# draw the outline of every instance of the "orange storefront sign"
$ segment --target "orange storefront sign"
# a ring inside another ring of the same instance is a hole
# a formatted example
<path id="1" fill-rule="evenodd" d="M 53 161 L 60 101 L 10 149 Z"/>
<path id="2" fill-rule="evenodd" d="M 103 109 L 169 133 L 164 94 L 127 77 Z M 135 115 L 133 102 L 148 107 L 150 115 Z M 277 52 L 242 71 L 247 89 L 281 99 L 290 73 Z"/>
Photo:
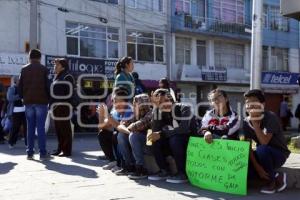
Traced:
<path id="1" fill-rule="evenodd" d="M 6 86 L 10 86 L 11 82 L 11 78 L 9 77 L 0 77 L 0 82 L 2 85 L 8 87 Z"/>

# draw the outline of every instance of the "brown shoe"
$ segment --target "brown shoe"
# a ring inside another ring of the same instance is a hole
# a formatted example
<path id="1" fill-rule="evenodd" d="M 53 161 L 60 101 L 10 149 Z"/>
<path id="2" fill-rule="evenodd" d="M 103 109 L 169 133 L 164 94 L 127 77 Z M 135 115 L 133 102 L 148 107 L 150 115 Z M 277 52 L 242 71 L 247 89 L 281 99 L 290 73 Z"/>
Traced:
<path id="1" fill-rule="evenodd" d="M 287 185 L 287 177 L 285 172 L 280 172 L 276 174 L 276 188 L 277 192 L 281 192 L 286 189 Z"/>
<path id="2" fill-rule="evenodd" d="M 274 194 L 276 191 L 276 185 L 275 181 L 272 181 L 270 182 L 260 190 L 261 193 L 268 194 Z"/>

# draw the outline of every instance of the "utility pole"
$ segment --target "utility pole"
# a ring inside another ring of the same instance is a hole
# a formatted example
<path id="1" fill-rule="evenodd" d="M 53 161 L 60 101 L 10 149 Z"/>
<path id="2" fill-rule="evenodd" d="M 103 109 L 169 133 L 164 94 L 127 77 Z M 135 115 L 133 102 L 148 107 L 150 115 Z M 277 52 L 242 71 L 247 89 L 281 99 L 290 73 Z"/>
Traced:
<path id="1" fill-rule="evenodd" d="M 170 80 L 172 80 L 172 69 L 171 71 L 172 63 L 172 41 L 171 24 L 171 19 L 172 13 L 171 8 L 172 4 L 171 1 L 166 1 L 167 6 L 166 7 L 166 19 L 167 23 L 166 30 L 166 60 L 167 74 L 167 78 Z"/>
<path id="2" fill-rule="evenodd" d="M 121 36 L 120 41 L 121 39 L 121 56 L 119 57 L 127 56 L 126 53 L 126 7 L 125 0 L 121 0 L 120 2 L 121 16 L 121 31 L 120 29 Z"/>
<path id="3" fill-rule="evenodd" d="M 263 0 L 253 0 L 253 4 L 252 25 L 252 29 L 251 50 L 251 70 L 250 85 L 250 89 L 261 89 L 261 82 L 262 62 L 262 16 L 263 4 Z"/>
<path id="4" fill-rule="evenodd" d="M 38 0 L 30 0 L 30 30 L 29 37 L 30 49 L 33 49 L 38 47 L 38 12 L 37 8 Z"/>

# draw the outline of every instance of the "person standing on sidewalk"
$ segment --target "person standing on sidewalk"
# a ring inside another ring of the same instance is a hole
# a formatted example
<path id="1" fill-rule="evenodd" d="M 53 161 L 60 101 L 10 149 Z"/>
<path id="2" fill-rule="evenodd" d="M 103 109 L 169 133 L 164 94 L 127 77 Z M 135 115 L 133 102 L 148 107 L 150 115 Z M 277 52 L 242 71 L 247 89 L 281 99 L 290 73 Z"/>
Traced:
<path id="1" fill-rule="evenodd" d="M 299 134 L 300 132 L 300 104 L 298 104 L 298 105 L 295 112 L 295 118 L 299 119 L 298 120 L 298 129 L 297 130 Z"/>
<path id="2" fill-rule="evenodd" d="M 133 60 L 131 57 L 122 57 L 117 63 L 115 67 L 115 76 L 114 88 L 119 87 L 126 88 L 128 95 L 129 99 L 131 99 L 132 101 L 134 94 L 135 96 L 135 83 L 132 73 L 134 69 Z"/>
<path id="3" fill-rule="evenodd" d="M 5 144 L 5 140 L 6 141 L 4 137 L 5 133 L 3 129 L 2 123 L 2 119 L 3 119 L 5 114 L 4 113 L 4 109 L 6 106 L 5 100 L 4 99 L 0 93 L 0 144 Z"/>
<path id="4" fill-rule="evenodd" d="M 45 123 L 48 110 L 49 96 L 49 88 L 48 71 L 46 67 L 41 64 L 41 52 L 37 49 L 32 49 L 29 53 L 29 64 L 25 65 L 21 70 L 19 86 L 19 94 L 22 99 L 25 106 L 25 113 L 27 121 L 27 160 L 34 160 L 34 150 L 35 130 L 37 129 L 39 151 L 40 155 L 40 160 L 46 160 L 51 158 L 46 149 L 46 144 Z"/>
<path id="5" fill-rule="evenodd" d="M 288 101 L 288 97 L 285 97 L 281 103 L 280 104 L 280 116 L 283 130 L 286 131 L 287 129 L 287 127 L 289 123 L 289 117 L 290 119 L 289 112 Z"/>
<path id="6" fill-rule="evenodd" d="M 73 76 L 69 72 L 69 68 L 67 60 L 63 58 L 60 59 L 55 59 L 55 63 L 54 70 L 56 75 L 52 84 L 53 88 L 53 95 L 51 95 L 51 104 L 55 103 L 53 107 L 51 106 L 54 118 L 55 128 L 58 140 L 58 146 L 56 150 L 51 154 L 53 155 L 63 157 L 67 157 L 71 156 L 72 152 L 72 139 L 71 118 L 72 108 L 73 110 L 72 103 L 73 90 L 75 83 Z M 69 104 L 69 106 L 65 105 L 59 105 L 60 103 L 65 104 Z"/>
<path id="7" fill-rule="evenodd" d="M 7 113 L 10 118 L 11 116 L 12 122 L 12 127 L 10 131 L 8 143 L 9 143 L 9 149 L 13 148 L 17 141 L 19 133 L 20 127 L 23 126 L 24 136 L 25 140 L 25 144 L 27 147 L 27 124 L 25 114 L 25 107 L 18 93 L 18 89 L 19 79 L 16 75 L 14 78 L 13 76 L 13 85 L 8 88 L 7 97 L 8 103 L 9 101 Z"/>
<path id="8" fill-rule="evenodd" d="M 286 161 L 290 154 L 280 125 L 278 117 L 272 112 L 264 110 L 265 104 L 265 98 L 263 92 L 260 90 L 255 89 L 249 91 L 244 94 L 246 109 L 248 116 L 244 119 L 243 130 L 246 140 L 251 142 L 253 139 L 257 145 L 255 150 L 252 150 L 252 145 L 250 145 L 250 152 L 249 169 L 248 178 L 252 178 L 258 176 L 262 179 L 267 181 L 267 184 L 261 189 L 261 193 L 270 194 L 283 191 L 287 187 L 286 174 L 281 172 L 276 172 L 276 170 L 282 166 Z"/>

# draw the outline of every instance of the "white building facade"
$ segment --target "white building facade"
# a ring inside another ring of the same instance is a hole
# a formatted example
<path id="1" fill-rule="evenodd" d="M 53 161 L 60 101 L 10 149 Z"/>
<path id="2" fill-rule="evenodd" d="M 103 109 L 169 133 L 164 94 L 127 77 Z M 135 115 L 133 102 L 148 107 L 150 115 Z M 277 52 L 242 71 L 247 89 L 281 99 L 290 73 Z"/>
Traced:
<path id="1" fill-rule="evenodd" d="M 127 55 L 133 57 L 135 66 L 135 71 L 139 73 L 140 79 L 144 80 L 149 87 L 153 87 L 161 77 L 167 77 L 166 55 L 167 1 L 159 0 L 76 0 L 69 1 L 52 0 L 38 0 L 38 44 L 43 56 L 43 62 L 51 69 L 51 59 L 58 57 L 67 57 L 71 65 L 71 69 L 77 70 L 76 73 L 104 73 L 106 67 L 106 73 L 112 75 L 114 63 L 121 57 Z M 26 63 L 29 44 L 30 2 L 26 0 L 22 1 L 18 1 L 2 0 L 0 8 L 0 36 L 1 40 L 0 51 L 0 78 L 6 85 L 8 82 L 8 78 L 13 75 L 18 75 L 21 66 Z M 13 66 L 4 62 L 9 57 L 14 60 L 22 58 L 23 60 Z M 84 67 L 76 67 L 76 63 Z M 14 70 L 8 70 L 8 68 L 14 68 Z"/>

